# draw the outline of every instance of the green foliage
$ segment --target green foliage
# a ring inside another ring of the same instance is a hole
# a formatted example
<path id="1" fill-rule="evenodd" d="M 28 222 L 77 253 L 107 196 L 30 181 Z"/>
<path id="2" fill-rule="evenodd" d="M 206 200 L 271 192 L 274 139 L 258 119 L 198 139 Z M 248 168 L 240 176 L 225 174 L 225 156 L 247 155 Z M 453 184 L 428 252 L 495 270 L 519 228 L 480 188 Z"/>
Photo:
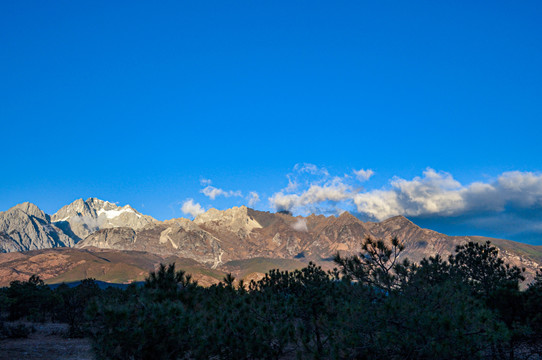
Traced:
<path id="1" fill-rule="evenodd" d="M 176 270 L 174 264 L 162 265 L 148 276 L 143 286 L 130 285 L 126 290 L 112 289 L 100 290 L 91 278 L 73 288 L 63 285 L 52 291 L 35 276 L 27 282 L 14 282 L 0 293 L 0 302 L 12 318 L 48 318 L 69 323 L 71 336 L 90 335 L 97 359 L 281 359 L 286 358 L 313 359 L 471 359 L 492 357 L 502 359 L 542 355 L 542 273 L 538 273 L 533 283 L 524 291 L 520 291 L 519 284 L 523 277 L 521 269 L 505 264 L 491 244 L 468 243 L 457 248 L 455 253 L 446 260 L 437 255 L 423 260 L 418 264 L 399 260 L 403 247 L 396 238 L 389 241 L 366 239 L 362 253 L 357 256 L 334 258 L 340 270 L 326 271 L 312 263 L 300 270 L 289 271 L 271 270 L 260 280 L 245 284 L 228 273 L 219 284 L 206 288 L 200 287 L 183 270 Z"/>
<path id="2" fill-rule="evenodd" d="M 520 323 L 525 328 L 523 333 L 525 342 L 530 354 L 535 358 L 537 356 L 542 359 L 542 269 L 537 272 L 534 280 L 523 294 L 523 317 Z"/>
<path id="3" fill-rule="evenodd" d="M 92 329 L 92 335 L 95 344 L 94 348 L 98 359 L 177 359 L 182 358 L 187 354 L 195 340 L 193 334 L 193 317 L 188 314 L 182 304 L 178 302 L 143 302 L 131 301 L 121 305 L 115 304 L 103 305 L 92 313 L 94 320 L 94 325 Z"/>
<path id="4" fill-rule="evenodd" d="M 0 288 L 0 322 L 1 322 L 6 314 L 8 314 L 9 309 L 12 299 L 8 298 L 7 294 L 8 288 Z"/>
<path id="5" fill-rule="evenodd" d="M 532 327 L 538 330 L 541 336 L 542 334 L 542 269 L 538 271 L 533 282 L 529 286 L 525 293 L 525 310 L 527 314 L 532 314 L 528 320 Z"/>
<path id="6" fill-rule="evenodd" d="M 368 238 L 359 257 L 343 258 L 337 255 L 336 260 L 346 278 L 355 280 L 374 289 L 379 289 L 385 295 L 373 298 L 381 303 L 379 315 L 383 315 L 384 323 L 377 324 L 375 328 L 384 330 L 375 332 L 377 339 L 385 339 L 376 348 L 386 349 L 387 358 L 433 358 L 464 357 L 473 358 L 488 354 L 501 358 L 511 358 L 526 346 L 534 327 L 528 324 L 527 316 L 534 313 L 535 309 L 525 309 L 525 294 L 519 291 L 519 284 L 524 278 L 522 269 L 511 267 L 498 256 L 498 250 L 489 243 L 481 244 L 471 242 L 457 247 L 456 251 L 447 261 L 438 255 L 422 260 L 419 265 L 405 261 L 399 263 L 397 259 L 402 248 L 395 239 L 389 244 Z"/>
<path id="7" fill-rule="evenodd" d="M 183 358 L 197 341 L 196 335 L 198 330 L 193 313 L 187 311 L 187 306 L 192 302 L 190 298 L 192 294 L 187 294 L 189 290 L 197 287 L 184 272 L 175 270 L 175 264 L 169 266 L 161 265 L 157 271 L 150 274 L 142 288 L 130 287 L 122 295 L 113 291 L 114 296 L 102 297 L 87 308 L 87 318 L 93 320 L 90 329 L 90 334 L 94 342 L 95 353 L 99 359 L 176 359 Z"/>
<path id="8" fill-rule="evenodd" d="M 37 275 L 32 275 L 27 282 L 15 281 L 11 282 L 9 288 L 7 288 L 5 295 L 8 300 L 8 304 L 9 320 L 17 320 L 23 318 L 33 321 L 45 321 L 52 305 L 53 300 L 52 293 L 49 287 L 44 285 L 43 281 Z"/>
<path id="9" fill-rule="evenodd" d="M 337 253 L 334 260 L 342 269 L 342 274 L 349 280 L 357 281 L 368 286 L 375 287 L 387 292 L 391 291 L 397 287 L 399 279 L 395 273 L 399 255 L 404 250 L 404 246 L 400 244 L 397 238 L 391 239 L 391 246 L 386 244 L 383 240 L 375 240 L 368 236 L 362 245 L 363 253 L 358 256 L 343 258 Z M 408 267 L 408 262 L 403 266 Z"/>
<path id="10" fill-rule="evenodd" d="M 286 306 L 286 308 L 278 308 L 282 312 L 288 314 L 291 324 L 288 331 L 293 332 L 295 341 L 290 340 L 298 351 L 299 355 L 306 353 L 318 359 L 332 351 L 335 335 L 334 324 L 343 300 L 341 293 L 342 288 L 337 273 L 327 273 L 313 263 L 309 263 L 307 267 L 292 272 L 275 270 L 271 271 L 260 281 L 251 283 L 251 293 L 263 294 L 274 297 L 274 303 Z"/>
<path id="11" fill-rule="evenodd" d="M 235 288 L 229 283 L 222 283 L 205 290 L 205 300 L 197 310 L 198 318 L 202 316 L 200 346 L 195 347 L 194 352 L 197 358 L 207 358 L 216 356 L 222 359 L 266 358 L 270 359 L 279 358 L 284 351 L 284 347 L 288 342 L 288 333 L 292 331 L 290 319 L 292 315 L 288 303 L 283 303 L 273 293 L 250 293 L 241 288 Z"/>
<path id="12" fill-rule="evenodd" d="M 78 286 L 71 288 L 65 285 L 60 286 L 55 290 L 56 300 L 55 319 L 69 325 L 68 336 L 73 337 L 80 337 L 85 335 L 85 328 L 87 324 L 85 317 L 85 310 L 88 304 L 101 294 L 101 291 L 94 279 L 90 278 L 82 280 Z"/>
<path id="13" fill-rule="evenodd" d="M 144 285 L 148 294 L 152 294 L 155 301 L 160 301 L 176 299 L 182 289 L 198 285 L 194 282 L 193 282 L 190 275 L 186 274 L 183 270 L 176 271 L 174 262 L 167 266 L 161 263 L 157 271 L 150 273 L 149 277 L 146 280 Z"/>
<path id="14" fill-rule="evenodd" d="M 493 345 L 506 340 L 508 335 L 506 328 L 497 318 L 493 312 L 485 307 L 481 301 L 472 296 L 468 288 L 452 280 L 441 281 L 430 286 L 426 286 L 422 275 L 419 279 L 416 273 L 409 283 L 404 286 L 400 292 L 394 292 L 384 299 L 379 316 L 380 323 L 378 327 L 383 330 L 377 336 L 377 348 L 384 348 L 386 352 L 385 358 L 392 359 L 418 359 L 477 358 L 482 356 L 482 351 Z"/>
<path id="15" fill-rule="evenodd" d="M 525 280 L 522 274 L 525 270 L 505 263 L 498 255 L 498 249 L 488 241 L 482 244 L 472 242 L 456 247 L 456 255 L 451 255 L 449 259 L 453 274 L 460 276 L 463 281 L 478 295 L 486 299 L 491 298 L 496 291 L 504 289 L 519 290 L 519 282 Z"/>

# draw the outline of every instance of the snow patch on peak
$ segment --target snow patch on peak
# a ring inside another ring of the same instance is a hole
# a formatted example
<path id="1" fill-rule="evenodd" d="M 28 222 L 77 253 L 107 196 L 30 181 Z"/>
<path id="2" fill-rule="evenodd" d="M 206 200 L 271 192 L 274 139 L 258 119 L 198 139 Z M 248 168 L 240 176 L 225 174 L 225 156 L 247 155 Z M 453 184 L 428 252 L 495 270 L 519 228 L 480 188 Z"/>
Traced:
<path id="1" fill-rule="evenodd" d="M 132 213 L 136 215 L 139 219 L 142 216 L 127 204 L 126 206 L 112 210 L 99 209 L 96 213 L 97 213 L 97 216 L 102 216 L 103 214 L 106 218 L 110 219 L 115 218 L 123 214 L 124 213 Z"/>
<path id="2" fill-rule="evenodd" d="M 141 214 L 129 205 L 121 207 L 113 203 L 95 198 L 88 198 L 87 200 L 79 199 L 63 207 L 56 213 L 52 217 L 52 221 L 56 223 L 61 222 L 68 222 L 73 233 L 78 237 L 82 239 L 100 229 L 116 227 L 128 227 L 134 229 L 138 229 L 157 221 L 149 216 Z"/>

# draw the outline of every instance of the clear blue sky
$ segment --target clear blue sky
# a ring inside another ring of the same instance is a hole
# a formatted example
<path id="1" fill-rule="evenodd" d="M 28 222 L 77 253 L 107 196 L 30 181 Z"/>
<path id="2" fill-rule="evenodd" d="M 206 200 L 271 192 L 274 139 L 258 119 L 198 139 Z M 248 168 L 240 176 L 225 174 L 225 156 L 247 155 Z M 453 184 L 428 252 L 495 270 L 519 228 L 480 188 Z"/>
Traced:
<path id="1" fill-rule="evenodd" d="M 439 231 L 507 237 L 542 244 L 542 182 L 542 124 L 542 2 L 466 1 L 459 2 L 413 1 L 165 1 L 157 3 L 133 1 L 5 1 L 0 4 L 0 107 L 2 162 L 0 174 L 0 211 L 24 201 L 32 201 L 50 214 L 77 198 L 92 196 L 132 206 L 159 219 L 184 216 L 180 206 L 189 199 L 205 208 L 247 204 L 250 190 L 258 193 L 257 209 L 272 210 L 287 207 L 297 213 L 349 210 L 372 218 L 401 213 Z M 492 186 L 502 203 L 485 206 L 488 197 L 477 198 L 474 182 Z M 354 181 L 353 170 L 374 170 L 368 181 Z M 201 192 L 207 186 L 225 190 L 213 199 Z M 327 174 L 302 170 L 304 163 L 327 169 Z M 390 195 L 398 205 L 385 211 L 377 200 L 387 203 Z M 298 187 L 286 189 L 289 175 L 298 178 Z M 344 198 L 326 194 L 343 186 Z M 321 186 L 321 197 L 309 192 L 311 186 Z M 510 227 L 499 227 L 505 217 Z M 294 195 L 286 201 L 277 195 Z M 444 181 L 452 177 L 455 185 Z"/>

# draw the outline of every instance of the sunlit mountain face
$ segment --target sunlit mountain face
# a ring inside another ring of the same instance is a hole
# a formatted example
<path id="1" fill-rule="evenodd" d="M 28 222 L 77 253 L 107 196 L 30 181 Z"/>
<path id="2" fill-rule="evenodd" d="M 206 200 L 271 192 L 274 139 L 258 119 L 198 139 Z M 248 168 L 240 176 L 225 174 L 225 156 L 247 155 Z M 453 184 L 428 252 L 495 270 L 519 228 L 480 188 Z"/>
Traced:
<path id="1" fill-rule="evenodd" d="M 446 259 L 457 246 L 472 241 L 479 243 L 490 241 L 499 249 L 501 255 L 508 263 L 526 268 L 526 276 L 531 279 L 542 263 L 542 251 L 539 247 L 507 240 L 477 236 L 452 236 L 418 226 L 404 216 L 396 216 L 380 221 L 363 221 L 345 210 L 339 215 L 319 215 L 297 216 L 286 210 L 275 212 L 262 211 L 242 206 L 221 210 L 212 208 L 197 215 L 194 219 L 178 218 L 160 221 L 142 213 L 128 205 L 118 205 L 94 198 L 79 199 L 63 207 L 53 215 L 46 214 L 34 204 L 24 202 L 0 214 L 0 250 L 6 253 L 1 261 L 6 281 L 20 279 L 37 271 L 49 281 L 83 278 L 91 274 L 106 282 L 114 278 L 141 279 L 152 266 L 165 261 L 179 261 L 193 269 L 206 283 L 212 283 L 230 270 L 249 277 L 252 269 L 261 275 L 275 265 L 297 268 L 311 261 L 331 269 L 335 254 L 351 255 L 360 254 L 365 238 L 389 240 L 397 238 L 405 248 L 400 258 L 418 262 L 424 258 L 438 254 Z M 207 271 L 214 270 L 210 279 Z M 93 256 L 100 260 L 95 262 Z"/>

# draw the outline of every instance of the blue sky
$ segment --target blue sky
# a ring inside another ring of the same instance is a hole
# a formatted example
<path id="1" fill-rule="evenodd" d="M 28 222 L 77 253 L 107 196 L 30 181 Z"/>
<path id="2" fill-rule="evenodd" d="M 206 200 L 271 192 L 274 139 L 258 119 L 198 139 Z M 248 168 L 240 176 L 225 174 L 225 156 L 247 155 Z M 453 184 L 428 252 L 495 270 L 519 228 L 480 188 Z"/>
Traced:
<path id="1" fill-rule="evenodd" d="M 295 213 L 352 211 L 363 218 L 377 219 L 402 213 L 420 224 L 451 234 L 477 234 L 495 236 L 542 244 L 542 162 L 540 141 L 542 112 L 542 4 L 538 1 L 507 2 L 361 1 L 240 1 L 236 2 L 212 1 L 117 2 L 27 1 L 0 4 L 0 105 L 2 164 L 0 175 L 0 211 L 21 202 L 32 201 L 50 214 L 77 198 L 95 197 L 130 205 L 159 219 L 187 216 L 180 208 L 188 200 L 204 209 L 248 204 L 254 191 L 261 201 L 250 203 L 259 210 L 275 210 L 285 206 Z M 368 179 L 353 172 L 363 170 L 374 172 Z"/>

